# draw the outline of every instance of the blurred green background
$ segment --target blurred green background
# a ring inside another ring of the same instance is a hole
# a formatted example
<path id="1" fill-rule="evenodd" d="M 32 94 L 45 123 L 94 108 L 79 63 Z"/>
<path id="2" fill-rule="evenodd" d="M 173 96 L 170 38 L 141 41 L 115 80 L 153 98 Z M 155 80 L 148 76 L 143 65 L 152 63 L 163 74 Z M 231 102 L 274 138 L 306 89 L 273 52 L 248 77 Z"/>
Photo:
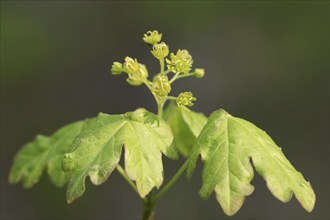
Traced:
<path id="1" fill-rule="evenodd" d="M 213 195 L 206 201 L 199 198 L 201 163 L 189 184 L 183 176 L 160 202 L 156 210 L 157 219 L 329 219 L 329 1 L 164 1 L 160 2 L 146 1 L 25 1 L 1 1 L 1 219 L 139 219 L 142 211 L 142 204 L 133 191 L 115 171 L 108 181 L 99 187 L 93 187 L 87 179 L 87 190 L 83 197 L 70 206 L 66 204 L 64 188 L 58 189 L 53 186 L 45 174 L 33 189 L 25 190 L 20 184 L 8 185 L 7 180 L 9 169 L 15 154 L 23 144 L 31 140 L 39 133 L 49 135 L 58 128 L 73 121 L 95 116 L 98 112 L 121 113 L 143 106 L 152 111 L 156 110 L 153 98 L 145 87 L 133 87 L 127 84 L 124 76 L 115 77 L 110 75 L 112 61 L 122 61 L 126 54 L 136 58 L 147 65 L 150 73 L 158 71 L 158 64 L 142 41 L 142 36 L 146 31 L 156 29 L 163 33 L 163 38 L 173 52 L 179 49 L 188 49 L 195 60 L 194 66 L 206 68 L 206 76 L 201 79 L 184 79 L 175 84 L 172 95 L 184 90 L 191 90 L 198 99 L 193 109 L 208 114 L 222 107 L 232 114 L 251 121 L 268 132 L 283 150 L 292 163 L 312 184 L 317 196 L 316 206 L 312 214 L 307 214 L 294 197 L 287 205 L 276 200 L 267 189 L 264 181 L 257 173 L 252 183 L 256 188 L 254 193 L 248 197 L 238 214 L 230 218 L 225 216 Z M 183 162 L 165 160 L 165 183 Z"/>

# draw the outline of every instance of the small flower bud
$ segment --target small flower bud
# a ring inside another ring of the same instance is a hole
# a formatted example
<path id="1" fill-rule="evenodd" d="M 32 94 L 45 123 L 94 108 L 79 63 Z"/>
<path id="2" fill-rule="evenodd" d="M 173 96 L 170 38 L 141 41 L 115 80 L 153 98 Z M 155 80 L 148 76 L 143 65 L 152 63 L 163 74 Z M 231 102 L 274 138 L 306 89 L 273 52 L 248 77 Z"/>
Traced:
<path id="1" fill-rule="evenodd" d="M 169 47 L 163 42 L 159 44 L 154 44 L 153 46 L 153 50 L 151 52 L 155 58 L 156 57 L 158 59 L 164 59 L 169 53 Z"/>
<path id="2" fill-rule="evenodd" d="M 155 31 L 149 31 L 145 34 L 144 35 L 143 40 L 145 43 L 153 45 L 159 43 L 161 41 L 162 35 L 163 34 L 159 34 L 157 30 L 153 30 Z"/>
<path id="3" fill-rule="evenodd" d="M 125 61 L 123 65 L 124 67 L 124 71 L 128 73 L 129 74 L 133 74 L 138 72 L 139 68 L 139 64 L 135 58 L 133 61 L 133 59 L 127 56 L 126 58 L 125 56 Z"/>
<path id="4" fill-rule="evenodd" d="M 119 62 L 113 62 L 112 68 L 111 69 L 112 75 L 118 75 L 122 73 L 123 69 L 123 67 L 121 63 Z"/>
<path id="5" fill-rule="evenodd" d="M 132 85 L 134 86 L 138 86 L 145 82 L 148 77 L 148 72 L 144 64 L 138 64 L 139 67 L 137 72 L 135 73 L 128 73 L 128 75 L 127 82 Z"/>
<path id="6" fill-rule="evenodd" d="M 166 59 L 166 61 L 168 69 L 175 73 L 186 74 L 188 74 L 191 69 L 191 68 L 193 61 L 191 56 L 187 50 L 181 50 L 179 49 L 176 54 L 171 53 L 170 56 L 170 60 L 168 59 Z"/>
<path id="7" fill-rule="evenodd" d="M 205 74 L 205 73 L 204 69 L 198 68 L 196 68 L 194 72 L 194 76 L 197 78 L 202 78 Z"/>
<path id="8" fill-rule="evenodd" d="M 184 92 L 180 93 L 176 100 L 177 105 L 181 108 L 188 111 L 190 110 L 185 106 L 193 106 L 193 101 L 197 100 L 196 99 L 191 92 Z"/>
<path id="9" fill-rule="evenodd" d="M 153 92 L 157 94 L 157 95 L 162 97 L 166 96 L 170 93 L 171 89 L 171 85 L 170 84 L 167 76 L 158 76 L 160 75 L 156 76 L 155 77 L 153 81 Z"/>

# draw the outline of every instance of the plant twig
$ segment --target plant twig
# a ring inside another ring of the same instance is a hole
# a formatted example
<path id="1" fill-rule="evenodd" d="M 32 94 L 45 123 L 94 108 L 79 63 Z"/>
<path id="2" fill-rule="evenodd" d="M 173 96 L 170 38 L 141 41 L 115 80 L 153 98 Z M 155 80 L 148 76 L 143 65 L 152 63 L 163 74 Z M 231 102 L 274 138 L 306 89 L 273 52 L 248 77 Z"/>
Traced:
<path id="1" fill-rule="evenodd" d="M 188 158 L 185 162 L 176 173 L 172 178 L 156 196 L 154 200 L 155 203 L 160 200 L 163 196 L 176 182 L 185 170 L 187 168 L 188 164 Z"/>
<path id="2" fill-rule="evenodd" d="M 144 202 L 144 206 L 143 206 L 144 208 L 142 220 L 154 220 L 154 213 L 153 209 L 154 209 L 156 203 L 154 202 L 153 197 L 153 191 L 151 191 L 148 195 L 146 200 Z"/>
<path id="3" fill-rule="evenodd" d="M 140 195 L 136 186 L 127 175 L 123 168 L 118 164 L 116 167 L 117 170 L 122 176 L 126 181 L 133 189 L 139 196 L 140 198 Z M 146 199 L 145 198 L 141 198 L 145 203 Z"/>

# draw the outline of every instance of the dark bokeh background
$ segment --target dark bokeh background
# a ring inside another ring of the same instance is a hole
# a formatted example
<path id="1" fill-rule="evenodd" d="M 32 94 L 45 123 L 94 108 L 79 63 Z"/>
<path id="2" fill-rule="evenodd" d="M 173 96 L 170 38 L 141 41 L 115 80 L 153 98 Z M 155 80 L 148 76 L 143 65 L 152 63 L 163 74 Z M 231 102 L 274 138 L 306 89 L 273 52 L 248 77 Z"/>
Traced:
<path id="1" fill-rule="evenodd" d="M 255 192 L 247 198 L 241 210 L 232 219 L 329 219 L 329 10 L 329 1 L 232 1 L 169 2 L 73 1 L 44 2 L 32 1 L 1 1 L 1 219 L 140 219 L 142 206 L 135 194 L 115 171 L 106 183 L 98 187 L 92 186 L 87 180 L 87 190 L 83 197 L 71 205 L 67 205 L 65 199 L 65 189 L 54 188 L 45 174 L 38 185 L 29 190 L 24 190 L 20 184 L 8 185 L 7 180 L 9 168 L 15 154 L 23 144 L 31 140 L 38 133 L 49 135 L 58 128 L 73 121 L 95 116 L 98 112 L 121 113 L 143 106 L 152 111 L 157 110 L 152 97 L 144 87 L 133 87 L 126 84 L 124 76 L 115 77 L 110 75 L 112 61 L 122 61 L 126 55 L 137 57 L 140 62 L 147 64 L 150 72 L 158 70 L 158 65 L 142 41 L 143 33 L 151 29 L 157 29 L 163 33 L 164 41 L 175 51 L 180 48 L 189 50 L 195 61 L 195 67 L 204 67 L 207 75 L 202 79 L 182 80 L 176 84 L 173 95 L 183 90 L 190 90 L 199 98 L 193 109 L 208 114 L 217 109 L 224 108 L 232 114 L 247 119 L 267 131 L 280 146 L 293 164 L 312 184 L 317 196 L 316 206 L 312 214 L 307 214 L 294 198 L 287 204 L 281 203 L 269 193 L 262 178 L 256 174 L 253 183 L 256 187 Z M 156 209 L 157 219 L 227 219 L 212 195 L 209 200 L 203 201 L 199 196 L 201 165 L 188 185 L 184 177 L 168 192 Z M 170 161 L 165 158 L 165 182 L 184 161 Z"/>

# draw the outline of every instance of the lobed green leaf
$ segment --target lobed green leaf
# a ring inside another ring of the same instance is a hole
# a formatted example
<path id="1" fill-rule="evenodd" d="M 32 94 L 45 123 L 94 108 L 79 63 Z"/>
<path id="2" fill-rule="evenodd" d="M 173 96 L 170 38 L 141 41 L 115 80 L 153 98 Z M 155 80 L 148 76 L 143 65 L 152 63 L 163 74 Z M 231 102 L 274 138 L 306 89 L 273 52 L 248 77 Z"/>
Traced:
<path id="1" fill-rule="evenodd" d="M 188 157 L 191 152 L 192 147 L 196 141 L 199 134 L 203 127 L 207 123 L 207 118 L 201 113 L 197 113 L 193 111 L 187 111 L 174 105 L 175 104 L 170 104 L 167 108 L 164 115 L 173 132 L 174 136 L 174 142 L 175 146 L 178 150 L 184 157 Z"/>
<path id="2" fill-rule="evenodd" d="M 189 178 L 192 174 L 197 160 L 200 153 L 204 164 L 202 179 L 202 187 L 200 191 L 200 195 L 205 198 L 209 196 L 214 189 L 218 201 L 224 211 L 228 215 L 234 215 L 241 207 L 245 198 L 253 192 L 254 188 L 250 183 L 253 178 L 253 169 L 249 159 L 251 159 L 256 170 L 267 181 L 267 186 L 274 196 L 283 202 L 288 202 L 294 193 L 297 199 L 300 203 L 308 212 L 312 212 L 315 202 L 315 195 L 310 183 L 305 180 L 301 173 L 294 168 L 285 156 L 282 151 L 266 133 L 251 123 L 245 120 L 231 116 L 223 110 L 219 110 L 212 113 L 197 140 L 190 157 L 187 172 Z"/>
<path id="3" fill-rule="evenodd" d="M 9 178 L 9 183 L 16 183 L 22 180 L 24 187 L 29 188 L 39 181 L 43 171 L 47 167 L 50 178 L 55 185 L 59 187 L 63 186 L 68 180 L 68 175 L 61 170 L 61 161 L 64 153 L 69 151 L 75 138 L 82 129 L 84 122 L 80 121 L 68 125 L 55 132 L 52 136 L 48 137 L 40 135 L 36 136 L 35 140 L 27 144 L 19 151 L 15 157 L 14 162 L 11 168 Z"/>
<path id="4" fill-rule="evenodd" d="M 120 115 L 111 115 L 100 113 L 97 118 L 88 122 L 84 129 L 75 141 L 75 151 L 65 154 L 62 164 L 63 169 L 70 173 L 70 180 L 68 184 L 67 195 L 68 204 L 72 202 L 83 194 L 85 190 L 85 180 L 88 175 L 92 183 L 98 185 L 106 181 L 119 162 L 121 156 L 122 146 L 125 150 L 125 170 L 129 178 L 136 182 L 137 188 L 140 195 L 143 198 L 155 187 L 159 188 L 163 181 L 163 174 L 162 153 L 168 157 L 174 159 L 178 157 L 175 149 L 171 147 L 173 136 L 170 129 L 163 120 L 159 120 L 159 124 L 154 122 L 154 117 L 144 109 L 139 109 L 135 111 Z"/>

